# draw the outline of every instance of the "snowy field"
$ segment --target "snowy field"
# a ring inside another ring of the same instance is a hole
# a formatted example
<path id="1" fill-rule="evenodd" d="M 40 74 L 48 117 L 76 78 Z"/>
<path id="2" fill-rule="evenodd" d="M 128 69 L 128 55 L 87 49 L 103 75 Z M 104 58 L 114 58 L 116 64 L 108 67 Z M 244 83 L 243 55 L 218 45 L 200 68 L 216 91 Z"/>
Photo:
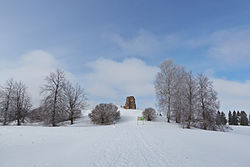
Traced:
<path id="1" fill-rule="evenodd" d="M 121 119 L 117 125 L 101 126 L 92 125 L 89 120 L 85 117 L 77 121 L 74 127 L 63 126 L 54 128 L 50 127 L 45 127 L 23 126 L 19 127 L 13 126 L 0 126 L 0 167 L 102 167 L 213 167 L 229 167 L 248 166 L 250 155 L 250 127 L 233 127 L 234 130 L 229 132 L 216 132 L 193 129 L 189 130 L 180 128 L 177 124 L 169 124 L 163 121 L 141 123 L 137 125 L 135 117 L 141 115 L 141 111 L 129 110 L 121 110 Z"/>

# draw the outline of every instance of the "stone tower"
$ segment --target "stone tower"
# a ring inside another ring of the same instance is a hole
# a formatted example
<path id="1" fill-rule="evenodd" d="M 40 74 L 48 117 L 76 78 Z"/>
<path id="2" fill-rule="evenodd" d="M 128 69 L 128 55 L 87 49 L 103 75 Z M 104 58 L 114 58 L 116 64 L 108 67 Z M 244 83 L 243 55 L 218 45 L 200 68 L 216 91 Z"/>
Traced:
<path id="1" fill-rule="evenodd" d="M 126 109 L 136 109 L 136 105 L 134 96 L 130 96 L 126 98 L 126 103 L 124 107 Z"/>

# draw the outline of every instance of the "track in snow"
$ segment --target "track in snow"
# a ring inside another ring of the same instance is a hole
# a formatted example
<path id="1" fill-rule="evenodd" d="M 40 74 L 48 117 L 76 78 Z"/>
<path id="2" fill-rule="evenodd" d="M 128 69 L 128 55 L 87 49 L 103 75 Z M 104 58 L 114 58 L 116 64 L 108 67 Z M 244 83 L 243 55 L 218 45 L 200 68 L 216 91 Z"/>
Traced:
<path id="1" fill-rule="evenodd" d="M 119 123 L 114 126 L 100 126 L 90 125 L 86 117 L 82 120 L 79 120 L 75 127 L 58 127 L 54 128 L 48 127 L 30 127 L 0 126 L 0 167 L 11 167 L 15 166 L 36 167 L 52 167 L 56 166 L 61 167 L 131 167 L 206 167 L 212 166 L 223 167 L 229 167 L 245 166 L 248 161 L 249 157 L 248 151 L 250 150 L 250 127 L 237 127 L 235 131 L 226 133 L 205 131 L 196 129 L 191 130 L 178 128 L 178 125 L 161 122 L 146 122 L 145 125 L 136 125 L 136 117 L 141 115 L 141 111 L 127 110 L 121 110 L 121 119 Z"/>

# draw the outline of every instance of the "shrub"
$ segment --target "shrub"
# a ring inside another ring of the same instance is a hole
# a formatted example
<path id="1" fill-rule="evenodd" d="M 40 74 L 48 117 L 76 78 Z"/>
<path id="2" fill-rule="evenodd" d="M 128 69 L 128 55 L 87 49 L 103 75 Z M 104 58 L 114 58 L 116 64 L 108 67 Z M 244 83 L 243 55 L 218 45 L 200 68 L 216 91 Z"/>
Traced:
<path id="1" fill-rule="evenodd" d="M 92 122 L 96 124 L 107 125 L 111 124 L 115 122 L 119 119 L 120 119 L 120 112 L 118 111 L 118 107 L 112 104 L 113 103 L 107 104 L 103 104 L 103 103 L 98 105 L 91 111 L 92 112 L 88 115 Z"/>
<path id="2" fill-rule="evenodd" d="M 41 107 L 37 107 L 39 108 L 36 108 L 32 110 L 28 113 L 27 118 L 28 118 L 30 122 L 42 122 L 44 119 L 44 111 L 43 113 L 44 109 Z"/>
<path id="3" fill-rule="evenodd" d="M 148 121 L 153 121 L 156 117 L 156 111 L 152 108 L 147 108 L 143 111 L 142 115 L 143 114 L 144 119 L 146 119 Z"/>

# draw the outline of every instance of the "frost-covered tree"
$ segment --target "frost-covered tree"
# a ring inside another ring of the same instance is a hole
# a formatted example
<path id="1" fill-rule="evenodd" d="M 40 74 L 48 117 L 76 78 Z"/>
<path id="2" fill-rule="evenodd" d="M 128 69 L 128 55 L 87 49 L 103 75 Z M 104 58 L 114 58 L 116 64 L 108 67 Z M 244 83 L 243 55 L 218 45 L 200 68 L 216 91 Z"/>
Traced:
<path id="1" fill-rule="evenodd" d="M 160 66 L 160 73 L 159 71 L 156 77 L 155 84 L 156 95 L 158 102 L 158 106 L 160 111 L 166 114 L 167 118 L 167 121 L 170 122 L 172 106 L 172 102 L 174 94 L 174 86 L 176 71 L 176 65 L 171 61 L 173 60 L 165 60 Z"/>
<path id="2" fill-rule="evenodd" d="M 203 74 L 198 74 L 197 78 L 198 90 L 197 92 L 199 105 L 198 107 L 200 127 L 203 129 L 216 130 L 216 125 L 215 121 L 216 117 L 216 113 L 219 109 L 219 102 L 217 96 L 217 94 L 213 87 L 212 82 Z"/>
<path id="3" fill-rule="evenodd" d="M 15 82 L 14 86 L 13 97 L 13 109 L 15 114 L 13 115 L 15 116 L 14 118 L 17 122 L 18 127 L 20 124 L 21 126 L 21 122 L 24 123 L 24 120 L 28 113 L 32 105 L 31 104 L 30 98 L 27 93 L 26 88 L 26 86 L 21 82 Z"/>
<path id="4" fill-rule="evenodd" d="M 192 74 L 192 72 L 188 72 L 185 78 L 185 84 L 184 89 L 185 87 L 184 95 L 181 96 L 184 97 L 184 102 L 185 104 L 184 111 L 182 114 L 182 124 L 188 128 L 190 128 L 191 124 L 195 119 L 196 112 L 197 108 L 197 84 L 195 79 Z"/>
<path id="5" fill-rule="evenodd" d="M 3 123 L 3 125 L 7 125 L 9 122 L 16 121 L 18 126 L 23 122 L 24 122 L 26 116 L 31 107 L 30 97 L 28 95 L 26 90 L 26 86 L 21 82 L 17 82 L 12 79 L 11 79 L 6 82 L 6 85 L 1 88 L 0 95 L 1 120 Z"/>
<path id="6" fill-rule="evenodd" d="M 120 111 L 118 111 L 118 107 L 112 104 L 113 103 L 107 104 L 102 103 L 102 104 L 97 105 L 91 112 L 89 115 L 88 115 L 92 122 L 96 124 L 107 125 L 115 123 L 119 118 L 120 120 Z"/>
<path id="7" fill-rule="evenodd" d="M 66 106 L 66 111 L 67 111 L 69 115 L 69 119 L 71 122 L 71 124 L 73 124 L 75 119 L 80 117 L 81 113 L 81 110 L 85 109 L 87 106 L 86 100 L 86 96 L 83 89 L 77 83 L 74 87 L 70 82 L 66 82 L 64 89 L 65 100 Z"/>
<path id="8" fill-rule="evenodd" d="M 65 98 L 64 94 L 65 80 L 65 73 L 61 70 L 57 69 L 56 72 L 49 73 L 51 74 L 45 78 L 46 83 L 41 89 L 41 93 L 43 96 L 42 106 L 44 110 L 45 121 L 47 124 L 51 124 L 52 126 L 56 126 L 56 124 L 67 119 L 68 119 L 68 115 L 66 111 Z"/>
<path id="9" fill-rule="evenodd" d="M 7 81 L 5 85 L 1 87 L 0 92 L 0 121 L 3 122 L 3 125 L 7 125 L 9 122 L 11 117 L 13 117 L 12 107 L 14 88 L 15 83 L 13 79 L 11 79 Z"/>
<path id="10" fill-rule="evenodd" d="M 160 67 L 160 72 L 156 75 L 155 88 L 159 110 L 166 112 L 168 122 L 170 122 L 170 119 L 174 119 L 177 123 L 181 123 L 185 127 L 190 128 L 191 126 L 195 126 L 203 129 L 216 130 L 216 113 L 219 109 L 219 102 L 217 96 L 217 92 L 214 90 L 212 82 L 204 75 L 200 73 L 197 77 L 193 77 L 192 72 L 186 72 L 185 68 L 181 66 L 175 64 L 170 60 L 165 60 Z"/>
<path id="11" fill-rule="evenodd" d="M 155 109 L 151 108 L 146 108 L 142 113 L 144 118 L 148 121 L 153 121 L 156 117 L 156 113 Z"/>
<path id="12" fill-rule="evenodd" d="M 172 103 L 173 103 L 172 107 L 173 113 L 172 111 L 173 116 L 175 119 L 176 123 L 180 123 L 182 119 L 182 117 L 185 113 L 185 100 L 186 100 L 184 95 L 187 93 L 185 87 L 186 82 L 187 74 L 184 67 L 176 66 L 175 75 L 175 77 L 173 87 L 173 98 Z"/>

